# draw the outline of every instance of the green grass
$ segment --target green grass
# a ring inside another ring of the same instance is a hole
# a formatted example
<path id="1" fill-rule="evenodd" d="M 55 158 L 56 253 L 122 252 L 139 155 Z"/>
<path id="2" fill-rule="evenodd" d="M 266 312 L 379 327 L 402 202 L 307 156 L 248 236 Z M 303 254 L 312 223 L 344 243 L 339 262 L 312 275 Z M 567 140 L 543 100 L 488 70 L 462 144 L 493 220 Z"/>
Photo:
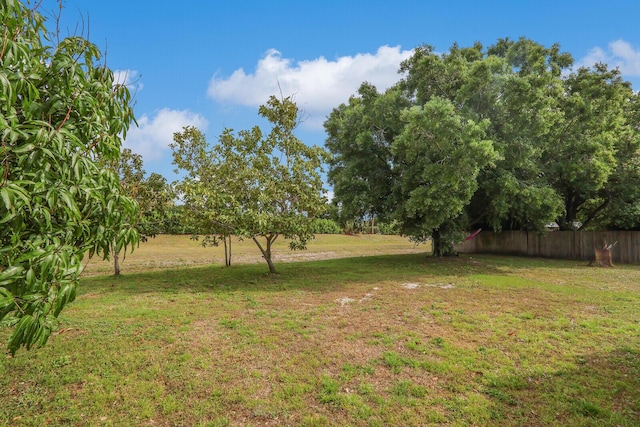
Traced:
<path id="1" fill-rule="evenodd" d="M 640 267 L 590 268 L 579 262 L 481 256 L 434 260 L 409 245 L 409 253 L 279 263 L 280 275 L 268 275 L 263 264 L 237 264 L 228 269 L 216 265 L 159 269 L 171 250 L 148 247 L 157 263 L 153 268 L 119 277 L 93 275 L 82 279 L 78 298 L 61 315 L 59 330 L 46 347 L 0 358 L 0 425 L 23 426 L 58 425 L 238 426 L 257 425 L 330 426 L 446 425 L 567 426 L 640 426 Z M 332 244 L 366 256 L 366 236 L 348 241 L 335 237 Z M 369 241 L 383 252 L 385 242 Z M 141 245 L 138 258 L 150 257 Z"/>

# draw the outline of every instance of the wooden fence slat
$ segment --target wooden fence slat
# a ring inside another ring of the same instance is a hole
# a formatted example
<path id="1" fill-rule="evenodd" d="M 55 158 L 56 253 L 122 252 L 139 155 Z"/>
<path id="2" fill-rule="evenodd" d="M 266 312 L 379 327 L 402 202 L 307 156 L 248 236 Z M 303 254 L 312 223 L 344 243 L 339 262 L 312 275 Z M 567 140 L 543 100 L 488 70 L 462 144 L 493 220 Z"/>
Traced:
<path id="1" fill-rule="evenodd" d="M 611 251 L 613 263 L 626 264 L 640 264 L 640 231 L 612 231 L 606 232 L 584 231 L 554 231 L 543 234 L 521 231 L 507 231 L 499 233 L 483 232 L 458 246 L 458 251 L 462 253 L 489 253 L 567 259 L 590 260 L 594 259 L 596 249 L 601 249 L 604 243 L 612 244 L 617 242 Z"/>

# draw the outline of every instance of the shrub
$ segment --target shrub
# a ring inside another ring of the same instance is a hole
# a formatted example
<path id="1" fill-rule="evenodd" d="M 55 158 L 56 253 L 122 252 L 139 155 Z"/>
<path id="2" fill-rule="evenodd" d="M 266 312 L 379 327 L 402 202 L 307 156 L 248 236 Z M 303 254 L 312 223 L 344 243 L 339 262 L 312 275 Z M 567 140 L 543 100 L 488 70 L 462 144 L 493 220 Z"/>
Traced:
<path id="1" fill-rule="evenodd" d="M 329 219 L 314 219 L 311 224 L 311 230 L 313 234 L 340 234 L 342 231 L 341 227 L 333 220 Z"/>

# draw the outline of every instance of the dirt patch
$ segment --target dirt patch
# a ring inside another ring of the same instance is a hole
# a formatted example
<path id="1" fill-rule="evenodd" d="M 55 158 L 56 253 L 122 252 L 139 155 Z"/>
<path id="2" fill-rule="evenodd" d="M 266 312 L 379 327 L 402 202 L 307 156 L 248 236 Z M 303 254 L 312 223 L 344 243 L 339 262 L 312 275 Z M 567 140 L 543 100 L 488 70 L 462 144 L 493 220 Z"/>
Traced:
<path id="1" fill-rule="evenodd" d="M 336 300 L 334 300 L 340 304 L 340 306 L 345 306 L 345 305 L 356 301 L 355 299 L 348 297 L 343 297 Z"/>
<path id="2" fill-rule="evenodd" d="M 433 288 L 438 287 L 436 288 L 447 289 L 451 289 L 455 288 L 455 284 L 451 283 L 444 283 L 426 284 L 422 285 L 417 283 L 404 283 L 400 285 L 400 286 L 406 289 L 412 290 L 420 288 L 421 286 Z"/>

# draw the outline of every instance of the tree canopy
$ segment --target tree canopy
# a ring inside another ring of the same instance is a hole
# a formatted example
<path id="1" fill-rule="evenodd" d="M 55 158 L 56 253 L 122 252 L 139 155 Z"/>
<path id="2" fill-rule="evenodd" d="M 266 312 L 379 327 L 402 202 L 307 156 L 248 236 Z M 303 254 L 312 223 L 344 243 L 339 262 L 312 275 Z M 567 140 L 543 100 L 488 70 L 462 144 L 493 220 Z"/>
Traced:
<path id="1" fill-rule="evenodd" d="M 478 187 L 477 177 L 482 169 L 491 164 L 498 158 L 491 141 L 486 139 L 487 120 L 477 123 L 459 115 L 450 101 L 436 97 L 421 106 L 416 106 L 405 111 L 402 116 L 405 126 L 403 131 L 394 141 L 391 148 L 396 162 L 402 166 L 402 172 L 398 180 L 395 200 L 399 200 L 396 216 L 402 219 L 403 231 L 418 240 L 424 240 L 427 236 L 434 237 L 434 253 L 440 256 L 442 249 L 440 227 L 455 220 L 460 216 Z"/>
<path id="2" fill-rule="evenodd" d="M 99 49 L 84 38 L 75 36 L 52 42 L 58 35 L 47 33 L 43 16 L 16 0 L 0 1 L 0 15 L 3 25 L 0 61 L 0 322 L 14 329 L 7 346 L 13 354 L 22 346 L 44 345 L 56 324 L 56 319 L 66 304 L 74 299 L 82 259 L 86 254 L 107 257 L 114 241 L 122 248 L 138 243 L 138 234 L 132 226 L 137 215 L 137 204 L 123 193 L 117 174 L 103 164 L 119 159 L 122 138 L 134 118 L 129 89 L 114 82 L 113 72 L 101 62 Z"/>
<path id="3" fill-rule="evenodd" d="M 638 96 L 616 71 L 601 63 L 591 68 L 570 68 L 574 60 L 557 45 L 546 47 L 524 37 L 516 41 L 503 39 L 485 49 L 480 43 L 464 48 L 454 44 L 447 53 L 437 54 L 431 46 L 421 46 L 399 68 L 404 77 L 382 94 L 366 81 L 349 102 L 334 109 L 324 124 L 328 135 L 326 145 L 332 155 L 328 177 L 335 190 L 334 201 L 346 217 L 364 218 L 372 214 L 398 221 L 404 233 L 419 239 L 448 232 L 447 243 L 459 232 L 473 228 L 543 230 L 548 223 L 555 221 L 564 229 L 594 225 L 602 227 L 637 226 L 638 222 Z"/>
<path id="4" fill-rule="evenodd" d="M 235 133 L 230 129 L 224 129 L 217 144 L 210 147 L 202 133 L 194 127 L 188 127 L 174 134 L 173 157 L 178 169 L 186 172 L 184 179 L 177 184 L 176 188 L 185 205 L 186 214 L 196 225 L 195 229 L 204 231 L 211 237 L 217 236 L 225 241 L 231 235 L 253 239 L 268 265 L 271 274 L 276 272 L 272 257 L 272 245 L 280 235 L 287 239 L 291 249 L 303 249 L 313 236 L 311 227 L 313 219 L 319 216 L 325 207 L 320 171 L 326 154 L 323 149 L 306 145 L 294 136 L 294 131 L 299 123 L 298 107 L 290 97 L 279 99 L 273 96 L 259 110 L 259 115 L 271 122 L 272 128 L 267 135 L 258 126 Z"/>

